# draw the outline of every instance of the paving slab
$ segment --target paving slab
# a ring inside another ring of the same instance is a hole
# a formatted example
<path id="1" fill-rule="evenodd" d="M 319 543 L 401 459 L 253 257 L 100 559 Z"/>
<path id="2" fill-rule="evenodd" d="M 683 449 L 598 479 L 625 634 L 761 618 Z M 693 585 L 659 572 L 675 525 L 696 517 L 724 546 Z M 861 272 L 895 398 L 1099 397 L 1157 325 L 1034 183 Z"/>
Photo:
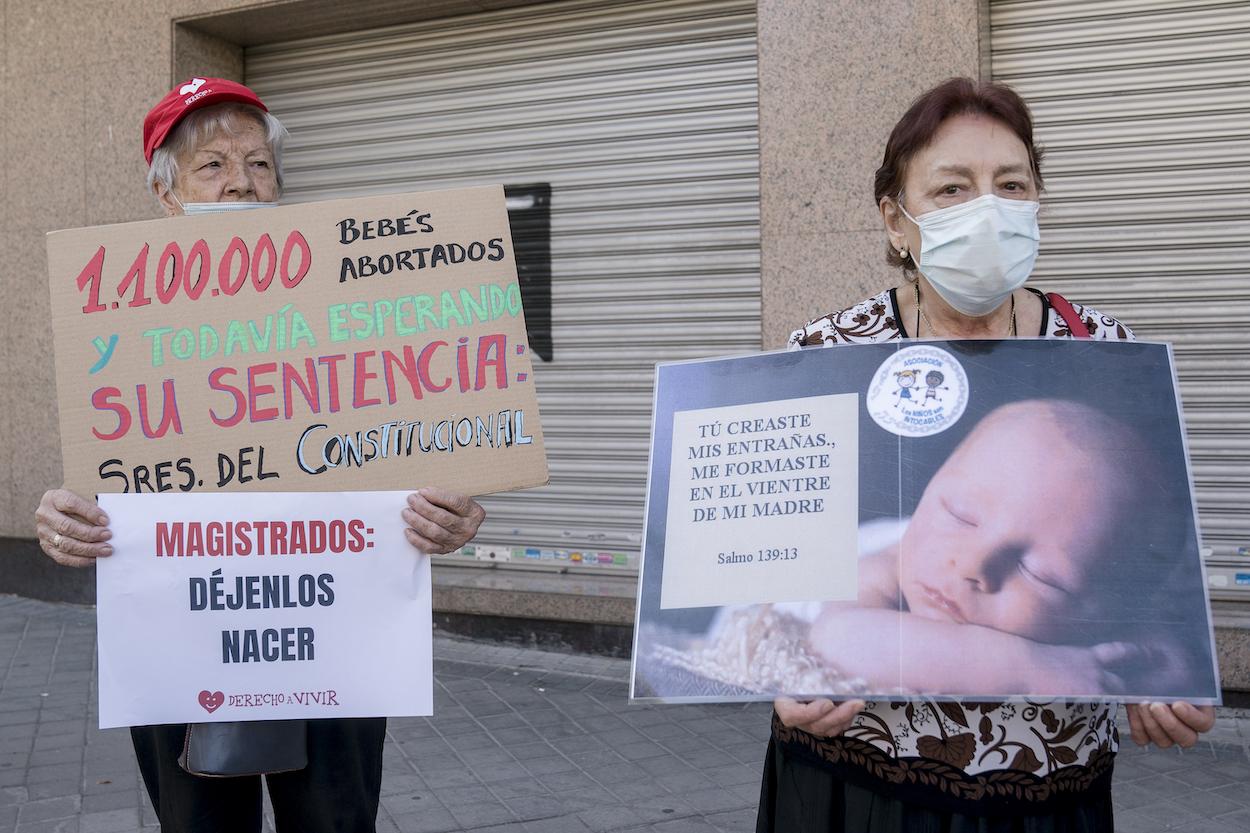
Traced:
<path id="1" fill-rule="evenodd" d="M 541 651 L 441 635 L 435 637 L 435 717 L 389 720 L 378 830 L 382 833 L 740 833 L 753 830 L 759 779 L 768 731 L 769 708 L 766 704 L 681 706 L 627 703 L 627 660 Z M 133 760 L 128 731 L 95 729 L 94 610 L 0 595 L 0 833 L 114 833 L 159 829 Z M 1137 750 L 1127 741 L 1117 766 L 1114 799 L 1120 833 L 1250 831 L 1250 711 L 1221 708 L 1216 729 L 1192 750 Z M 266 806 L 266 831 L 273 831 L 272 811 Z"/>

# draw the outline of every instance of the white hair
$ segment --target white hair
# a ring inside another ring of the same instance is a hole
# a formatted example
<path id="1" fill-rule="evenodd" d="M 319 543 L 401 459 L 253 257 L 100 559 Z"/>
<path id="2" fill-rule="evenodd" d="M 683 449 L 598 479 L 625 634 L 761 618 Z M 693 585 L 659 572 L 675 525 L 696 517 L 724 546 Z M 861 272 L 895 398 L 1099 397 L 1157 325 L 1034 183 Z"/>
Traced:
<path id="1" fill-rule="evenodd" d="M 263 127 L 273 158 L 275 173 L 279 194 L 283 186 L 282 151 L 288 132 L 278 119 L 270 113 L 252 105 L 239 102 L 228 102 L 201 108 L 189 114 L 179 122 L 159 147 L 154 150 L 147 176 L 147 184 L 150 191 L 158 181 L 172 190 L 178 171 L 178 157 L 221 133 L 234 136 L 233 117 L 241 115 L 252 119 Z"/>

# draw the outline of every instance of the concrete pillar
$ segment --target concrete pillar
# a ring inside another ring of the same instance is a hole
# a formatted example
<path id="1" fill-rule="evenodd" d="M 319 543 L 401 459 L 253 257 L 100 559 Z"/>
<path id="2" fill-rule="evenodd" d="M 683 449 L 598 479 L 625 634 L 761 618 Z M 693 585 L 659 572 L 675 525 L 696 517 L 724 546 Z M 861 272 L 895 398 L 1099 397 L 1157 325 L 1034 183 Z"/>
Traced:
<path id="1" fill-rule="evenodd" d="M 762 339 L 765 350 L 780 347 L 793 329 L 828 312 L 842 308 L 897 283 L 897 273 L 884 264 L 885 238 L 872 194 L 872 180 L 891 128 L 917 95 L 950 76 L 978 76 L 981 60 L 978 20 L 982 4 L 977 0 L 885 0 L 872 3 L 826 0 L 758 0 L 762 286 Z"/>

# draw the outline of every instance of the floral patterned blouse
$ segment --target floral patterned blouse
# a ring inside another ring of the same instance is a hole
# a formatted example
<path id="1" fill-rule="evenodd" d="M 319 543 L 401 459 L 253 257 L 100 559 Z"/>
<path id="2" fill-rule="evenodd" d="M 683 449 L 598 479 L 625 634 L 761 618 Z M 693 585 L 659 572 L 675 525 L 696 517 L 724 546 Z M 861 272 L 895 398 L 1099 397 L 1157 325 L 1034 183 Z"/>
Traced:
<path id="1" fill-rule="evenodd" d="M 773 736 L 783 751 L 832 770 L 841 779 L 914 803 L 959 812 L 1044 812 L 1048 807 L 1109 789 L 1113 758 L 1118 745 L 1114 703 L 1043 701 L 969 703 L 925 698 L 906 702 L 871 702 L 842 736 L 823 739 L 783 725 L 774 715 Z M 899 314 L 893 288 L 844 310 L 818 318 L 790 335 L 789 348 L 887 341 L 910 337 Z M 1134 334 L 1120 322 L 1089 307 L 1072 304 L 1093 339 L 1130 341 Z M 1043 296 L 1042 337 L 1073 337 L 1064 319 Z"/>

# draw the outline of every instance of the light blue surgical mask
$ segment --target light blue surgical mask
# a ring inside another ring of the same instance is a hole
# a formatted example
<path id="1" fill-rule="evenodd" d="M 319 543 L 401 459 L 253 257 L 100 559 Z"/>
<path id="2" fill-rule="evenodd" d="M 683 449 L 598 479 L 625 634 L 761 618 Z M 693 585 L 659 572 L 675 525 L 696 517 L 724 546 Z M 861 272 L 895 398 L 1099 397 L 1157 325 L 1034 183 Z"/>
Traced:
<path id="1" fill-rule="evenodd" d="M 277 202 L 244 202 L 238 201 L 216 202 L 198 202 L 182 203 L 171 190 L 170 194 L 182 209 L 185 215 L 220 213 L 258 208 L 270 208 L 279 206 Z"/>
<path id="2" fill-rule="evenodd" d="M 917 260 L 918 269 L 947 304 L 964 315 L 975 317 L 987 315 L 1007 300 L 1029 278 L 1038 253 L 1040 234 L 1037 218 L 1039 203 L 1035 201 L 1004 199 L 991 193 L 967 202 L 925 213 L 913 218 L 898 200 L 901 211 L 919 227 L 921 234 L 920 256 Z"/>

